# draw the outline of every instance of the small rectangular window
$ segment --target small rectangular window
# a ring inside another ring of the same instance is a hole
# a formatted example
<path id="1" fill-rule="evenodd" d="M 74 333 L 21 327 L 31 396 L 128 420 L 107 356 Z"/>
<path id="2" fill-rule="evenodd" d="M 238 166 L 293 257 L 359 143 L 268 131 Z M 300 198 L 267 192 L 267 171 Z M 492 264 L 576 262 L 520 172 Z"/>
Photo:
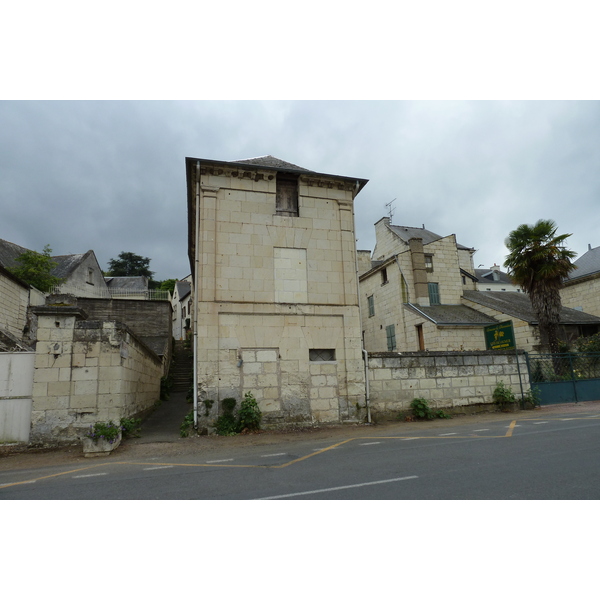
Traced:
<path id="1" fill-rule="evenodd" d="M 441 304 L 439 290 L 439 283 L 428 283 L 429 301 L 431 305 L 437 305 Z"/>
<path id="2" fill-rule="evenodd" d="M 396 325 L 390 325 L 386 327 L 386 331 L 387 345 L 388 351 L 392 351 L 396 350 L 395 326 Z"/>
<path id="3" fill-rule="evenodd" d="M 276 214 L 286 216 L 299 216 L 298 189 L 298 177 L 286 174 L 278 174 L 276 182 Z"/>
<path id="4" fill-rule="evenodd" d="M 309 349 L 309 360 L 313 362 L 332 362 L 336 360 L 335 355 L 335 349 Z"/>
<path id="5" fill-rule="evenodd" d="M 87 272 L 87 276 L 86 283 L 91 284 L 89 285 L 94 285 L 93 282 L 94 271 L 92 268 L 88 268 Z"/>
<path id="6" fill-rule="evenodd" d="M 383 285 L 388 283 L 387 269 L 385 268 L 384 267 L 381 271 L 382 286 Z"/>
<path id="7" fill-rule="evenodd" d="M 375 315 L 374 306 L 374 299 L 373 295 L 372 295 L 367 298 L 368 302 L 368 316 L 371 317 Z"/>
<path id="8" fill-rule="evenodd" d="M 425 255 L 425 267 L 427 272 L 432 273 L 433 273 L 434 269 L 433 268 L 433 256 L 431 255 Z"/>

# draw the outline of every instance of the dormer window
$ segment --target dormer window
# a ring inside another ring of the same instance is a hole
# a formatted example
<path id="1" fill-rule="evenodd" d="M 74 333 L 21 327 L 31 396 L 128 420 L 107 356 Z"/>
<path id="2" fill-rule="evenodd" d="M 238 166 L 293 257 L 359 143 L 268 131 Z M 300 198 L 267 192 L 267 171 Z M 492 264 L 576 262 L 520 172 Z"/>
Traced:
<path id="1" fill-rule="evenodd" d="M 284 216 L 299 216 L 298 189 L 298 176 L 282 173 L 277 175 L 276 186 L 276 214 Z"/>

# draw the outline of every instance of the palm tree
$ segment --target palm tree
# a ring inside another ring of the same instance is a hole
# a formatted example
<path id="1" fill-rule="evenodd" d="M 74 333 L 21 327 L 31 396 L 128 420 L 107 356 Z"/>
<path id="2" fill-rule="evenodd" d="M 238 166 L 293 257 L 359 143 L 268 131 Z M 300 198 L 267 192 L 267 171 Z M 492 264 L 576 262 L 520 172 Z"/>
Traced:
<path id="1" fill-rule="evenodd" d="M 509 234 L 505 241 L 509 253 L 504 264 L 511 276 L 529 296 L 538 320 L 542 347 L 549 348 L 551 353 L 559 353 L 558 327 L 562 305 L 560 295 L 563 280 L 575 268 L 571 261 L 577 254 L 564 246 L 564 241 L 572 234 L 555 235 L 558 227 L 553 220 L 539 220 L 533 225 L 522 224 Z"/>

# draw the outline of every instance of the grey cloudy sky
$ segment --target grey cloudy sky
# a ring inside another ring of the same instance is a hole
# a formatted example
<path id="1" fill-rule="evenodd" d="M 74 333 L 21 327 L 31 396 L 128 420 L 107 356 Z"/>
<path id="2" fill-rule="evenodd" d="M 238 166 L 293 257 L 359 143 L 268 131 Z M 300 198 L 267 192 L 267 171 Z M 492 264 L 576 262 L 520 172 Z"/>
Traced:
<path id="1" fill-rule="evenodd" d="M 50 243 L 54 254 L 81 253 L 93 248 L 103 269 L 122 250 L 148 256 L 157 280 L 188 275 L 184 157 L 233 160 L 270 154 L 310 170 L 370 180 L 355 201 L 357 247 L 372 250 L 374 246 L 374 223 L 387 213 L 386 204 L 395 198 L 392 222 L 397 225 L 422 226 L 444 236 L 455 232 L 460 243 L 476 248 L 475 267 L 504 261 L 504 238 L 517 225 L 549 217 L 557 222 L 560 233 L 572 233 L 569 246 L 580 254 L 600 244 L 600 102 L 592 101 L 4 101 L 0 102 L 0 237 L 37 251 Z"/>

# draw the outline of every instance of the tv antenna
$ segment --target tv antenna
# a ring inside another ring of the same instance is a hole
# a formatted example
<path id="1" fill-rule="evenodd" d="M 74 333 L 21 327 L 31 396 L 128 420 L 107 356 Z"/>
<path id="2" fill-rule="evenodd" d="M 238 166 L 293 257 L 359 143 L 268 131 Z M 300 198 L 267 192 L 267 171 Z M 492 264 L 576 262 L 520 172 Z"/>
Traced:
<path id="1" fill-rule="evenodd" d="M 391 222 L 395 209 L 396 208 L 391 205 L 396 201 L 396 198 L 393 199 L 393 200 L 388 203 L 385 204 L 385 205 L 388 210 L 388 214 Z"/>

